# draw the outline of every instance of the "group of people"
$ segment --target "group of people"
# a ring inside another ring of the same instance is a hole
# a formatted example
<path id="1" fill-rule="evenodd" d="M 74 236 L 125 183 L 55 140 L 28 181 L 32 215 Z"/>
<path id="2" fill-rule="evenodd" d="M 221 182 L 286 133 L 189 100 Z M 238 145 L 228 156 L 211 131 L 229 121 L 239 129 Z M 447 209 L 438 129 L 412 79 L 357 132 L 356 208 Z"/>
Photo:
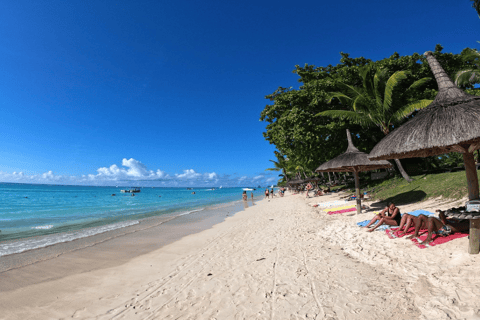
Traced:
<path id="1" fill-rule="evenodd" d="M 272 199 L 275 195 L 274 190 L 272 187 L 270 190 L 267 188 L 266 187 L 265 194 L 265 198 L 270 198 L 271 195 Z M 284 196 L 285 188 L 281 187 L 277 194 L 281 197 L 283 197 Z M 245 202 L 248 198 L 247 191 L 243 191 L 242 198 Z M 252 201 L 254 199 L 253 192 L 251 192 L 251 197 Z"/>
<path id="2" fill-rule="evenodd" d="M 247 201 L 248 197 L 247 195 L 247 191 L 243 191 L 242 198 L 244 201 Z M 253 193 L 252 191 L 251 194 L 251 196 L 252 202 L 254 198 Z"/>
<path id="3" fill-rule="evenodd" d="M 392 202 L 373 218 L 364 228 L 367 228 L 370 233 L 382 225 L 398 226 L 399 236 L 404 236 L 413 225 L 415 230 L 413 235 L 409 236 L 409 238 L 418 237 L 420 233 L 420 230 L 428 230 L 427 238 L 420 244 L 429 244 L 433 239 L 433 235 L 446 236 L 458 232 L 465 232 L 469 230 L 469 221 L 452 218 L 447 218 L 443 211 L 437 210 L 439 217 L 422 215 L 416 216 L 408 214 L 401 215 L 399 208 Z"/>
<path id="4" fill-rule="evenodd" d="M 326 187 L 328 188 L 324 190 L 320 189 L 318 190 L 314 193 L 314 196 L 321 196 L 327 193 L 331 192 L 330 187 Z M 306 198 L 309 198 L 309 191 L 313 189 L 313 185 L 310 183 L 308 183 L 306 187 Z"/>
<path id="5" fill-rule="evenodd" d="M 272 199 L 275 195 L 274 190 L 272 187 L 270 191 L 268 188 L 266 188 L 265 193 L 265 198 L 270 198 L 271 195 Z M 284 196 L 285 188 L 282 187 L 278 192 L 278 194 L 281 198 L 282 197 Z"/>

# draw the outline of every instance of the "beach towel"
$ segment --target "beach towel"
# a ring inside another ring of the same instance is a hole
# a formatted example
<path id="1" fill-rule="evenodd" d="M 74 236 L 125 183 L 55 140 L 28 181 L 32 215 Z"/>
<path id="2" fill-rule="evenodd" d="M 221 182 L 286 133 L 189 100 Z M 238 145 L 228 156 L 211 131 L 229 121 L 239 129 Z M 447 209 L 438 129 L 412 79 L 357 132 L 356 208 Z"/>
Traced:
<path id="1" fill-rule="evenodd" d="M 319 208 L 320 207 L 328 207 L 338 205 L 342 205 L 346 203 L 348 201 L 342 200 L 338 200 L 334 201 L 330 201 L 328 202 L 318 203 Z"/>
<path id="2" fill-rule="evenodd" d="M 435 216 L 436 214 L 432 212 L 424 210 L 414 210 L 416 211 L 409 212 L 407 213 L 414 216 L 418 216 L 424 214 L 422 215 L 429 216 L 433 216 L 431 215 Z"/>
<path id="3" fill-rule="evenodd" d="M 397 226 L 383 225 L 379 227 L 374 231 L 383 231 L 392 228 L 399 227 Z M 371 221 L 369 220 L 365 220 L 360 222 L 359 222 L 356 224 L 360 227 L 364 227 Z M 378 222 L 378 221 L 373 224 L 374 227 Z"/>
<path id="4" fill-rule="evenodd" d="M 327 212 L 329 215 L 345 213 L 346 212 L 352 212 L 356 211 L 356 207 L 354 207 L 352 208 L 344 209 L 336 211 L 331 211 Z"/>
<path id="5" fill-rule="evenodd" d="M 414 234 L 415 228 L 416 227 L 410 227 L 408 231 L 407 231 L 405 235 L 400 235 L 398 234 L 402 232 L 398 230 L 398 226 L 395 230 L 395 226 L 391 228 L 386 230 L 385 231 L 387 235 L 390 239 L 401 238 L 401 237 Z"/>
<path id="6" fill-rule="evenodd" d="M 455 239 L 462 238 L 468 236 L 468 233 L 457 233 L 451 234 L 445 237 L 436 235 L 434 236 L 434 240 L 428 244 L 425 245 L 421 244 L 427 237 L 427 233 L 425 233 L 425 234 L 411 239 L 415 246 L 416 246 L 421 249 L 423 249 L 437 245 L 438 245 L 451 241 Z"/>
<path id="7" fill-rule="evenodd" d="M 333 211 L 337 211 L 345 209 L 349 209 L 352 208 L 356 206 L 355 204 L 351 204 L 353 205 L 348 205 L 337 207 L 325 209 L 322 211 L 329 213 L 327 212 Z"/>

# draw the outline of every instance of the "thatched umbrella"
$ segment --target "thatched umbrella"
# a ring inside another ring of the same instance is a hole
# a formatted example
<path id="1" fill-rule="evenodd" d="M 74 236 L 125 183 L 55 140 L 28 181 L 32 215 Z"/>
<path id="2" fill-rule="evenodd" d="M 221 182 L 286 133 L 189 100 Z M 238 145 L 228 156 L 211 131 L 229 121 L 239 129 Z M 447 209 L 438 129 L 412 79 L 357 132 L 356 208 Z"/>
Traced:
<path id="1" fill-rule="evenodd" d="M 427 107 L 421 110 L 411 119 L 403 125 L 390 133 L 375 146 L 369 155 L 369 159 L 397 159 L 413 157 L 424 157 L 443 154 L 451 152 L 460 152 L 463 156 L 466 172 L 469 200 L 478 199 L 479 195 L 478 179 L 473 152 L 480 148 L 480 97 L 467 94 L 458 88 L 451 80 L 430 51 L 425 55 L 438 84 L 439 91 L 433 102 Z M 480 220 L 470 219 L 470 240 L 469 253 L 479 253 Z"/>
<path id="2" fill-rule="evenodd" d="M 357 208 L 357 213 L 361 213 L 360 185 L 359 187 L 359 172 L 391 167 L 393 166 L 386 160 L 376 161 L 369 160 L 367 154 L 358 150 L 353 144 L 349 130 L 347 129 L 348 148 L 347 148 L 346 152 L 331 160 L 319 166 L 316 170 L 318 172 L 353 172 L 355 177 L 356 198 Z"/>

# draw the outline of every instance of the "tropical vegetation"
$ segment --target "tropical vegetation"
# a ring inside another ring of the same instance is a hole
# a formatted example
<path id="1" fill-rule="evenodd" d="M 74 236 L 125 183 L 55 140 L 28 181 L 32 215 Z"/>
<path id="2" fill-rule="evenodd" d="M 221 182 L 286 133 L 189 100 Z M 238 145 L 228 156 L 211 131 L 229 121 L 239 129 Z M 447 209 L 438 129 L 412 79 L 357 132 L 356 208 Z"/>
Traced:
<path id="1" fill-rule="evenodd" d="M 418 109 L 426 106 L 436 95 L 438 89 L 434 77 L 424 56 L 418 53 L 402 56 L 396 52 L 386 59 L 374 61 L 364 57 L 353 58 L 347 53 L 341 52 L 341 59 L 337 65 L 317 66 L 306 64 L 302 67 L 297 65 L 293 71 L 299 78 L 299 88 L 281 87 L 265 97 L 270 102 L 261 113 L 260 120 L 266 122 L 265 139 L 276 147 L 278 153 L 284 160 L 276 157 L 275 164 L 282 172 L 279 183 L 299 176 L 311 176 L 319 165 L 343 153 L 348 146 L 344 130 L 348 128 L 353 134 L 353 143 L 360 150 L 368 153 L 381 139 L 393 129 L 415 115 Z M 444 53 L 442 45 L 437 45 L 433 54 L 453 80 L 458 72 L 464 70 L 473 70 L 478 64 L 478 58 L 472 54 L 473 49 L 468 48 L 457 54 Z M 463 160 L 454 153 L 435 157 L 406 159 L 402 160 L 406 173 L 417 175 L 423 172 L 434 172 L 446 167 L 457 167 Z M 471 82 L 461 85 L 468 93 L 480 95 L 479 90 Z"/>

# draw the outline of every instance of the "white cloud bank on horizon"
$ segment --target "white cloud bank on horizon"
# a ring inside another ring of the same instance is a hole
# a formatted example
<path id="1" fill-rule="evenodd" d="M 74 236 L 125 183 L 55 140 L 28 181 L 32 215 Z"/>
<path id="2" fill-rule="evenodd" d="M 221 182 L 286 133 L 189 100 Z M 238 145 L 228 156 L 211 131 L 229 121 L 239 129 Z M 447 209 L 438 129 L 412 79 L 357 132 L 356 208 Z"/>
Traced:
<path id="1" fill-rule="evenodd" d="M 9 173 L 0 171 L 0 182 L 34 183 L 55 184 L 90 185 L 100 186 L 119 185 L 131 185 L 133 181 L 138 186 L 179 186 L 190 185 L 203 186 L 222 185 L 226 187 L 231 186 L 251 186 L 261 184 L 269 184 L 279 179 L 271 176 L 260 175 L 253 177 L 244 176 L 240 177 L 232 177 L 228 175 L 221 176 L 214 172 L 199 173 L 192 169 L 183 170 L 183 173 L 170 175 L 159 169 L 155 170 L 150 170 L 141 162 L 132 158 L 129 159 L 123 158 L 121 166 L 114 164 L 108 167 L 102 167 L 98 169 L 96 174 L 89 174 L 78 176 L 56 175 L 51 170 L 41 174 L 34 174 L 28 175 L 23 172 L 17 172 Z"/>

